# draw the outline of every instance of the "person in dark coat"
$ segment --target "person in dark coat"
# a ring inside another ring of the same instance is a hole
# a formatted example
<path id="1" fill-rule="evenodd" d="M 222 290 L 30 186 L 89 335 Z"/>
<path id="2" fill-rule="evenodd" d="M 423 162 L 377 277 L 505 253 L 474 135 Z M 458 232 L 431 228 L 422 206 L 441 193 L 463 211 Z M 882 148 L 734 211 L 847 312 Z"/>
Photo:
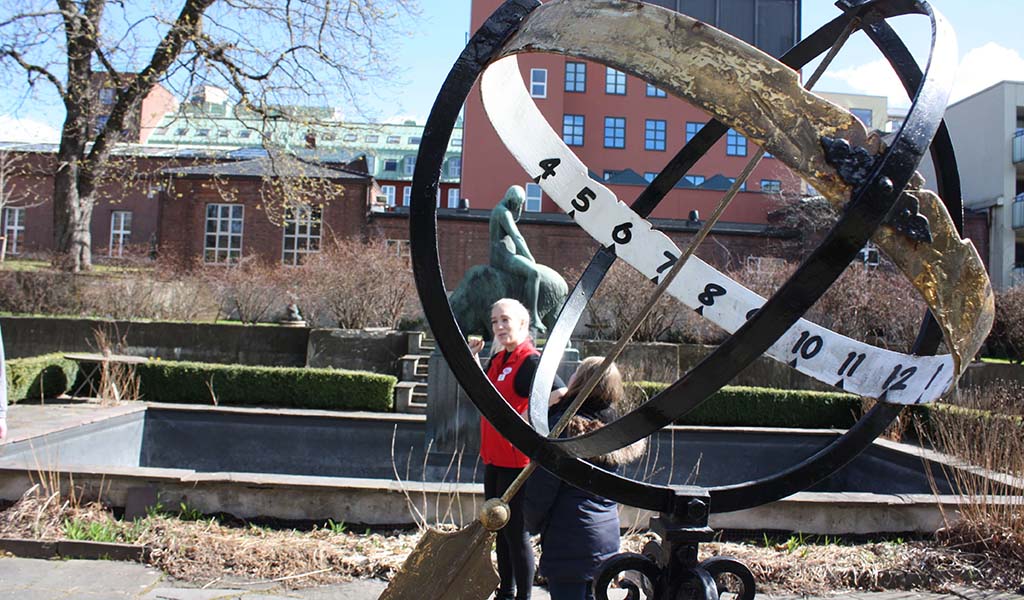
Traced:
<path id="1" fill-rule="evenodd" d="M 564 482 L 541 467 L 536 471 L 527 484 L 524 511 L 527 530 L 541 535 L 540 572 L 547 580 L 551 600 L 592 600 L 594 596 L 592 583 L 601 562 L 619 552 L 620 528 L 617 503 Z M 620 406 L 625 396 L 621 375 L 613 363 L 602 377 L 600 382 L 572 419 L 561 437 L 573 437 L 587 433 L 613 421 L 618 417 L 616 407 Z M 602 363 L 602 357 L 589 357 L 583 361 L 571 379 L 565 396 L 549 410 L 549 423 L 553 427 Z M 639 459 L 646 447 L 642 441 L 619 450 L 590 460 L 593 464 L 614 473 L 621 466 Z"/>

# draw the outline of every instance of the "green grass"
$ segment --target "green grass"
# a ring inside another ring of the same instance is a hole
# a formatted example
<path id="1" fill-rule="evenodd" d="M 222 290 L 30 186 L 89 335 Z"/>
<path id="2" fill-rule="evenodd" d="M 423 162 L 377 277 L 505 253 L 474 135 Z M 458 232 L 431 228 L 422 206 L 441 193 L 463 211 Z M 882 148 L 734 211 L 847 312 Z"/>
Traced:
<path id="1" fill-rule="evenodd" d="M 980 361 L 984 363 L 999 364 L 1010 364 L 1008 365 L 1018 364 L 1017 361 L 1009 360 L 1011 359 L 992 357 L 981 357 Z"/>

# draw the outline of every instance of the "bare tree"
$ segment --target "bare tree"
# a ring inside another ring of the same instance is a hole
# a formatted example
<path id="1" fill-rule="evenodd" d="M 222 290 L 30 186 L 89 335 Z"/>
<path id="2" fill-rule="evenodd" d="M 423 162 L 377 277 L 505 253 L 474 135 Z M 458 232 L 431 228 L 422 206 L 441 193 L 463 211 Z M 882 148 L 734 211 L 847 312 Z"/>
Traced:
<path id="1" fill-rule="evenodd" d="M 32 177 L 28 155 L 18 151 L 18 146 L 0 148 L 0 219 L 4 218 L 7 208 L 27 208 L 40 205 L 44 201 L 41 193 L 39 181 Z M 6 237 L 6 232 L 0 232 L 0 261 L 4 260 L 9 241 Z"/>
<path id="2" fill-rule="evenodd" d="M 58 266 L 74 272 L 91 268 L 90 223 L 98 184 L 106 177 L 112 151 L 147 94 L 158 84 L 183 97 L 198 84 L 211 84 L 229 89 L 241 108 L 270 120 L 291 118 L 284 106 L 319 104 L 357 106 L 356 99 L 364 83 L 391 75 L 391 65 L 385 52 L 387 32 L 393 32 L 414 9 L 416 0 L 353 0 L 339 4 L 314 0 L 185 0 L 172 6 L 128 0 L 0 0 L 0 84 L 16 86 L 30 96 L 47 84 L 58 94 L 65 110 L 54 180 L 54 233 Z M 106 119 L 97 119 L 97 97 L 104 86 L 115 90 Z"/>

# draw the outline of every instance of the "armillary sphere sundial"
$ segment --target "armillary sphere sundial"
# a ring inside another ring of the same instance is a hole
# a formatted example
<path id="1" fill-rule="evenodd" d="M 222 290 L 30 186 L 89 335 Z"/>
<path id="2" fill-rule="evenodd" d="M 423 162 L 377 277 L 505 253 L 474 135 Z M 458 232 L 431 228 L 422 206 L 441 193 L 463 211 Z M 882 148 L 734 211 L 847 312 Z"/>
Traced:
<path id="1" fill-rule="evenodd" d="M 957 59 L 954 37 L 945 19 L 924 0 L 840 0 L 840 15 L 776 59 L 708 25 L 669 10 L 628 0 L 508 0 L 479 28 L 451 70 L 427 120 L 413 182 L 410 230 L 414 272 L 422 304 L 441 351 L 461 384 L 483 415 L 531 460 L 570 483 L 624 504 L 660 513 L 653 522 L 662 544 L 642 554 L 620 554 L 605 563 L 595 585 L 597 596 L 607 598 L 607 586 L 626 570 L 642 574 L 629 597 L 717 599 L 725 572 L 735 576 L 742 600 L 754 598 L 754 579 L 747 566 L 720 556 L 698 563 L 697 545 L 712 538 L 708 515 L 758 506 L 803 490 L 845 465 L 883 432 L 905 405 L 933 402 L 949 392 L 986 337 L 994 314 L 993 294 L 985 269 L 973 245 L 961 238 L 962 218 L 959 179 L 950 139 L 942 120 Z M 448 304 L 438 258 L 435 200 L 443 154 L 461 108 L 477 79 L 489 119 L 511 154 L 548 195 L 601 245 L 564 306 L 551 332 L 535 379 L 528 423 L 510 408 L 476 365 Z M 648 436 L 695 408 L 763 353 L 825 383 L 880 401 L 849 430 L 805 461 L 760 479 L 722 487 L 655 486 L 606 472 L 581 458 L 602 455 Z M 663 197 L 731 126 L 801 176 L 838 208 L 841 215 L 822 242 L 770 299 L 762 298 L 704 262 L 688 256 L 645 219 Z M 557 440 L 547 437 L 547 393 L 570 333 L 613 261 L 621 259 L 658 284 L 675 272 L 666 292 L 732 334 L 702 362 L 662 392 L 613 423 L 587 435 Z M 644 80 L 708 112 L 714 118 L 687 144 L 629 206 L 589 176 L 587 167 L 550 127 L 525 90 L 515 57 L 520 52 L 556 53 L 602 63 Z M 838 334 L 802 318 L 870 240 L 875 243 L 913 284 L 928 305 L 916 342 L 906 353 L 879 348 Z M 914 101 L 901 128 L 891 135 L 868 132 L 853 115 L 802 88 L 796 70 L 836 47 L 856 30 L 862 30 L 888 60 Z M 489 562 L 460 555 L 462 542 L 424 542 L 382 598 L 422 597 L 477 598 L 493 590 Z M 885 19 L 915 13 L 932 21 L 931 55 L 924 73 Z M 914 171 L 930 147 L 937 176 L 936 193 L 920 189 Z M 440 581 L 460 559 L 471 566 L 449 581 Z M 475 540 L 486 540 L 487 531 L 478 527 Z"/>

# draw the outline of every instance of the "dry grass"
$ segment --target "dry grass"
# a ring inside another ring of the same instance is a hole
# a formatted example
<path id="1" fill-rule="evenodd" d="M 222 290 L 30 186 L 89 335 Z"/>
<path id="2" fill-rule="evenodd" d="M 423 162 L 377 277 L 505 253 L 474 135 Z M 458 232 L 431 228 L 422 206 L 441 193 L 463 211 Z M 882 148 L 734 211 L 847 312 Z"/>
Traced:
<path id="1" fill-rule="evenodd" d="M 47 493 L 46 486 L 37 486 L 0 516 L 0 536 L 45 539 L 62 538 L 68 521 L 97 523 L 119 540 L 151 547 L 150 563 L 178 579 L 204 584 L 226 579 L 276 581 L 293 588 L 333 583 L 353 578 L 388 578 L 398 570 L 418 540 L 420 532 L 339 532 L 324 526 L 308 531 L 271 529 L 248 525 L 229 526 L 211 518 L 190 521 L 162 513 L 132 522 L 118 520 L 98 502 L 79 504 L 74 496 Z M 730 554 L 746 563 L 754 573 L 761 591 L 772 593 L 816 594 L 825 589 L 921 589 L 940 591 L 963 584 L 996 589 L 1017 589 L 1023 582 L 1019 571 L 972 548 L 958 548 L 927 541 L 852 544 L 818 543 L 795 537 L 780 543 L 710 543 L 701 545 L 701 557 Z M 623 540 L 623 550 L 639 551 L 652 534 L 629 534 Z"/>
<path id="2" fill-rule="evenodd" d="M 959 460 L 970 467 L 947 470 L 946 476 L 960 495 L 967 499 L 956 515 L 944 515 L 948 525 L 937 533 L 936 540 L 947 547 L 984 556 L 994 564 L 1005 565 L 1017 571 L 1017 586 L 1023 585 L 1024 561 L 1024 403 L 1024 391 L 1018 383 L 964 390 L 956 400 L 956 405 L 944 410 L 931 411 L 927 427 L 920 427 L 920 435 L 931 443 L 935 449 Z"/>

